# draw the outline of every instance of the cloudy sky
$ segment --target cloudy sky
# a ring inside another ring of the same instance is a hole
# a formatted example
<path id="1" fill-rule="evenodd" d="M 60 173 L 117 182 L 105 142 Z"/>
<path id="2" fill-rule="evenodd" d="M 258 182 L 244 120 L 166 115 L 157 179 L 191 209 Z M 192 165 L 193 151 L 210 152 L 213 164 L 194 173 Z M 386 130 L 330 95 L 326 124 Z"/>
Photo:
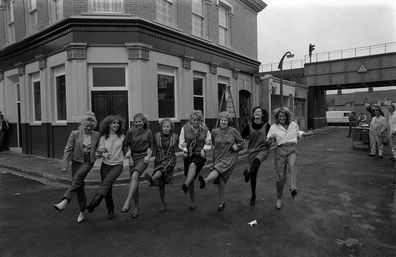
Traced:
<path id="1" fill-rule="evenodd" d="M 324 52 L 396 42 L 396 0 L 262 0 L 268 5 L 258 16 L 258 59 L 262 64 L 277 63 L 286 51 L 290 51 L 295 54 L 294 60 L 304 59 L 305 55 L 308 55 L 308 47 L 310 43 L 315 44 L 315 53 Z"/>

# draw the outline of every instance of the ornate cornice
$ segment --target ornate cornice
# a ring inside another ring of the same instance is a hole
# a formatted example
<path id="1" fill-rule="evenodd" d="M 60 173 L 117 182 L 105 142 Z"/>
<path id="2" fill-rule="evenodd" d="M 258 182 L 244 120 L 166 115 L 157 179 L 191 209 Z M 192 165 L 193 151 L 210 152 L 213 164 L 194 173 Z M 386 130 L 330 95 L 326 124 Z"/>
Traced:
<path id="1" fill-rule="evenodd" d="M 71 43 L 67 45 L 66 44 L 65 48 L 67 51 L 67 59 L 68 61 L 77 60 L 86 60 L 87 56 L 87 50 L 88 44 L 86 43 Z"/>
<path id="2" fill-rule="evenodd" d="M 182 57 L 183 61 L 183 68 L 186 69 L 191 69 L 191 63 L 193 59 L 193 57 L 188 56 L 184 56 Z"/>
<path id="3" fill-rule="evenodd" d="M 25 64 L 23 63 L 16 63 L 15 66 L 16 66 L 18 70 L 18 74 L 19 76 L 23 76 L 25 73 Z"/>
<path id="4" fill-rule="evenodd" d="M 217 70 L 218 64 L 212 63 L 210 65 L 210 72 L 213 74 L 217 74 Z"/>
<path id="5" fill-rule="evenodd" d="M 125 47 L 127 48 L 128 54 L 128 59 L 131 60 L 138 60 L 149 61 L 149 52 L 152 47 L 152 46 L 145 44 L 136 42 L 134 43 L 125 43 Z"/>
<path id="6" fill-rule="evenodd" d="M 39 69 L 42 70 L 46 68 L 47 66 L 46 57 L 43 55 L 39 55 L 34 58 L 39 62 Z"/>

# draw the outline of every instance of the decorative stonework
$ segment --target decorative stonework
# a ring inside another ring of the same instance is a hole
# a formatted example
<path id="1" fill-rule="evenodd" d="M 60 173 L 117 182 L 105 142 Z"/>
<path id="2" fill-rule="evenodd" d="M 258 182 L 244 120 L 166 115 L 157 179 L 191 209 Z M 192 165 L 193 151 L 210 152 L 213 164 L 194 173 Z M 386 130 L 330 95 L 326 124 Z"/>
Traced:
<path id="1" fill-rule="evenodd" d="M 77 60 L 86 60 L 87 56 L 87 47 L 88 47 L 87 43 L 71 43 L 65 46 L 65 47 L 67 50 L 67 59 L 68 61 Z"/>
<path id="2" fill-rule="evenodd" d="M 193 59 L 193 57 L 188 56 L 184 56 L 183 59 L 183 68 L 187 69 L 191 69 L 191 62 Z"/>
<path id="3" fill-rule="evenodd" d="M 256 75 L 255 77 L 254 75 L 255 81 L 255 83 L 258 84 L 262 82 L 261 79 L 261 77 Z"/>
<path id="4" fill-rule="evenodd" d="M 38 60 L 39 64 L 39 69 L 42 70 L 46 68 L 47 66 L 46 57 L 43 55 L 38 55 L 40 56 L 36 56 L 36 60 Z"/>
<path id="5" fill-rule="evenodd" d="M 18 74 L 19 76 L 23 76 L 25 73 L 25 65 L 22 63 L 17 63 L 16 66 L 18 70 Z"/>
<path id="6" fill-rule="evenodd" d="M 212 63 L 210 65 L 210 72 L 213 74 L 217 74 L 217 70 L 218 64 Z"/>
<path id="7" fill-rule="evenodd" d="M 138 60 L 149 61 L 149 52 L 152 47 L 152 46 L 146 44 L 138 43 L 125 43 L 125 47 L 127 48 L 128 54 L 128 59 L 131 60 Z"/>
<path id="8" fill-rule="evenodd" d="M 233 68 L 232 73 L 233 78 L 237 80 L 239 75 L 240 70 L 238 69 L 234 69 Z"/>

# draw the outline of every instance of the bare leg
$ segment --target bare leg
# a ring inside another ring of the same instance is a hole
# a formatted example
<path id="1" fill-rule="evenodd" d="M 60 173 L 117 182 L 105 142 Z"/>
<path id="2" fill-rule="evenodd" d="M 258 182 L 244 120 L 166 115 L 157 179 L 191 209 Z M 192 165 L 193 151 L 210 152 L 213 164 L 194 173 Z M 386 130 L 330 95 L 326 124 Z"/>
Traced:
<path id="1" fill-rule="evenodd" d="M 215 169 L 213 169 L 204 180 L 205 180 L 206 183 L 208 183 L 215 180 L 219 175 L 218 171 Z M 219 184 L 220 186 L 220 183 Z"/>
<path id="2" fill-rule="evenodd" d="M 134 210 L 132 216 L 133 217 L 137 217 L 139 213 L 139 191 L 137 186 L 135 194 L 133 196 L 134 206 Z"/>
<path id="3" fill-rule="evenodd" d="M 155 180 L 161 177 L 162 176 L 162 172 L 159 170 L 157 170 L 152 176 L 152 180 Z"/>
<path id="4" fill-rule="evenodd" d="M 196 172 L 196 167 L 195 163 L 191 163 L 189 167 L 188 173 L 186 179 L 185 183 L 188 187 L 190 184 L 194 179 Z"/>
<path id="5" fill-rule="evenodd" d="M 127 198 L 126 199 L 122 209 L 124 210 L 128 210 L 130 207 L 130 202 L 132 198 L 133 196 L 134 198 L 135 193 L 137 190 L 138 186 L 139 172 L 137 171 L 133 171 L 133 173 L 131 177 L 129 189 Z"/>
<path id="6" fill-rule="evenodd" d="M 188 190 L 190 195 L 191 202 L 190 209 L 193 210 L 196 208 L 195 201 L 194 185 L 194 181 L 192 184 L 191 182 L 188 186 Z"/>

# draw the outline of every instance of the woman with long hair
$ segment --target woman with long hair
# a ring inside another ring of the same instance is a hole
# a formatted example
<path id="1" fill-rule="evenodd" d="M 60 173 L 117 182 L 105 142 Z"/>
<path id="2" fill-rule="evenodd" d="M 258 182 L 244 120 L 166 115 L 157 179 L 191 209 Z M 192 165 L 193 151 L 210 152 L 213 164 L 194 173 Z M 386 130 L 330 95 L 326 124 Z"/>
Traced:
<path id="1" fill-rule="evenodd" d="M 101 179 L 101 183 L 97 192 L 90 203 L 87 207 L 88 212 L 92 213 L 94 210 L 101 202 L 105 198 L 108 213 L 107 218 L 111 220 L 114 219 L 114 204 L 112 194 L 112 188 L 113 184 L 122 173 L 124 158 L 123 147 L 124 133 L 123 135 L 125 121 L 119 115 L 110 115 L 103 119 L 100 125 L 100 129 L 101 137 L 99 142 L 99 146 L 97 150 L 97 156 L 102 158 L 102 162 L 100 170 Z"/>
<path id="2" fill-rule="evenodd" d="M 218 184 L 218 194 L 219 196 L 218 211 L 222 211 L 225 207 L 225 186 L 232 174 L 234 167 L 239 155 L 239 150 L 243 149 L 244 142 L 238 130 L 228 125 L 232 122 L 231 114 L 225 111 L 219 114 L 220 121 L 219 124 L 220 126 L 212 131 L 211 135 L 213 143 L 213 166 L 210 172 L 206 178 L 201 175 L 199 175 L 198 179 L 200 183 L 200 188 L 204 188 L 206 184 L 212 181 L 216 184 Z"/>
<path id="3" fill-rule="evenodd" d="M 257 174 L 260 166 L 263 161 L 267 159 L 270 151 L 270 146 L 266 140 L 266 136 L 270 126 L 268 122 L 268 112 L 264 109 L 259 106 L 253 108 L 252 113 L 252 121 L 244 129 L 241 134 L 244 139 L 249 137 L 248 149 L 249 169 L 245 169 L 243 173 L 246 183 L 250 180 L 251 190 L 251 195 L 250 204 L 251 206 L 255 205 L 256 195 Z"/>
<path id="4" fill-rule="evenodd" d="M 287 107 L 282 107 L 274 110 L 275 124 L 272 124 L 266 138 L 271 143 L 275 141 L 277 146 L 275 152 L 275 167 L 277 174 L 277 179 L 276 183 L 277 193 L 276 208 L 281 209 L 281 200 L 288 171 L 290 172 L 290 192 L 293 200 L 297 193 L 297 171 L 296 162 L 298 154 L 296 149 L 297 141 L 304 135 L 312 135 L 311 131 L 306 133 L 299 130 L 299 125 L 292 120 L 292 115 Z"/>
<path id="5" fill-rule="evenodd" d="M 183 157 L 184 165 L 184 175 L 186 176 L 186 180 L 182 185 L 182 189 L 185 194 L 189 191 L 191 203 L 189 208 L 192 211 L 196 209 L 194 188 L 194 182 L 204 165 L 206 161 L 206 151 L 211 150 L 211 135 L 208 129 L 203 122 L 203 118 L 201 110 L 193 110 L 190 115 L 190 119 L 188 123 L 183 126 L 179 138 L 179 148 L 183 151 L 184 159 Z"/>
<path id="6" fill-rule="evenodd" d="M 148 119 L 141 113 L 139 113 L 134 116 L 134 125 L 127 133 L 123 143 L 124 153 L 126 153 L 125 158 L 129 158 L 130 184 L 127 197 L 121 210 L 121 212 L 125 213 L 129 211 L 131 199 L 133 198 L 134 204 L 134 209 L 132 215 L 133 218 L 137 218 L 139 215 L 139 199 L 138 182 L 139 178 L 148 166 L 149 160 L 152 154 L 153 142 L 153 136 L 152 132 L 148 127 Z"/>
<path id="7" fill-rule="evenodd" d="M 156 133 L 154 136 L 154 150 L 153 152 L 155 156 L 154 165 L 154 170 L 150 176 L 147 172 L 146 174 L 146 178 L 149 182 L 149 186 L 158 185 L 159 187 L 159 191 L 161 203 L 160 208 L 160 213 L 166 212 L 165 193 L 165 185 L 170 183 L 172 179 L 173 175 L 174 168 L 176 164 L 176 157 L 175 153 L 177 149 L 178 145 L 178 136 L 174 132 L 174 123 L 169 119 L 163 119 L 160 123 L 160 127 L 161 131 Z"/>
<path id="8" fill-rule="evenodd" d="M 99 133 L 93 130 L 97 125 L 97 121 L 93 112 L 87 112 L 87 113 L 82 120 L 78 130 L 72 131 L 67 142 L 64 152 L 63 160 L 65 161 L 66 166 L 65 170 L 67 170 L 71 161 L 72 183 L 63 196 L 62 201 L 54 205 L 54 208 L 59 211 L 63 211 L 74 196 L 77 195 L 77 199 L 79 204 L 80 210 L 77 220 L 78 223 L 82 222 L 85 218 L 86 203 L 85 184 L 84 179 L 93 166 L 95 161 L 95 155 L 99 140 Z"/>

